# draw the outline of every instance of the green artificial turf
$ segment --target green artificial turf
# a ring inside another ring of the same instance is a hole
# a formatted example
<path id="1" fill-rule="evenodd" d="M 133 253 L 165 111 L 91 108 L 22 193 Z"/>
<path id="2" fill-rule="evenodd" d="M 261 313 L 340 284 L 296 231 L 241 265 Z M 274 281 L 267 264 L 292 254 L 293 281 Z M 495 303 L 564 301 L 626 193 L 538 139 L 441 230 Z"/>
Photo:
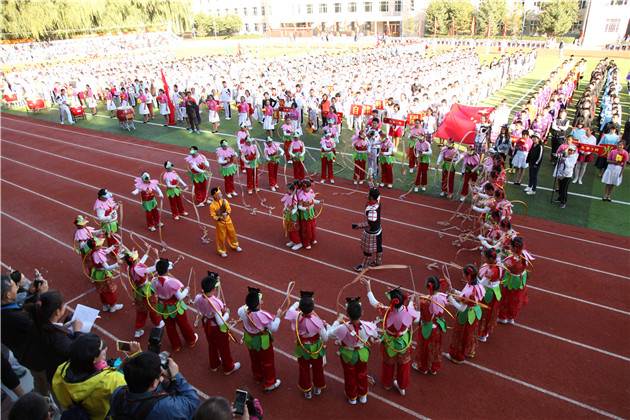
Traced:
<path id="1" fill-rule="evenodd" d="M 622 202 L 602 202 L 603 187 L 593 163 L 589 164 L 583 185 L 571 184 L 568 193 L 577 193 L 585 196 L 570 195 L 565 209 L 560 209 L 557 203 L 550 203 L 553 166 L 549 161 L 550 147 L 546 147 L 544 161 L 539 173 L 539 187 L 536 195 L 526 195 L 523 191 L 529 177 L 526 172 L 522 186 L 506 185 L 508 198 L 525 202 L 530 216 L 622 235 L 630 236 L 629 206 L 630 202 L 630 181 L 626 180 L 613 194 L 613 200 Z M 110 119 L 104 106 L 100 104 L 98 109 L 99 115 L 95 117 L 88 115 L 88 120 L 77 122 L 79 126 L 105 132 L 126 135 L 153 141 L 187 147 L 195 144 L 202 150 L 214 152 L 222 138 L 226 138 L 234 145 L 234 135 L 238 129 L 237 112 L 233 110 L 233 119 L 229 121 L 222 120 L 218 134 L 212 134 L 207 112 L 202 112 L 201 135 L 189 134 L 187 130 L 163 126 L 163 117 L 156 113 L 156 119 L 145 125 L 139 120 L 135 121 L 136 130 L 129 132 L 120 128 L 117 119 Z M 540 54 L 535 69 L 524 77 L 507 86 L 485 101 L 483 105 L 497 105 L 506 97 L 510 106 L 520 101 L 513 109 L 513 113 L 517 111 L 522 103 L 528 99 L 534 91 L 533 87 L 546 77 L 561 61 L 555 56 Z M 405 192 L 412 187 L 415 174 L 401 174 L 401 165 L 394 165 L 395 187 Z M 305 160 L 307 168 L 315 180 L 319 180 L 320 161 L 318 150 L 309 150 Z M 424 195 L 439 196 L 440 190 L 439 185 L 440 175 L 431 170 L 429 174 L 429 185 Z M 304 131 L 303 140 L 307 147 L 318 148 L 322 130 L 313 134 Z M 40 120 L 59 122 L 59 113 L 56 107 L 31 117 Z M 598 59 L 592 57 L 588 62 L 588 69 L 580 87 L 574 95 L 575 101 L 579 98 Z M 351 153 L 349 145 L 351 134 L 344 122 L 339 151 Z M 267 135 L 261 124 L 255 122 L 250 135 L 263 140 Z M 351 171 L 342 167 L 339 160 L 334 167 L 337 177 L 352 178 Z M 624 85 L 621 95 L 621 102 L 625 103 L 622 121 L 626 120 L 630 100 Z M 26 116 L 25 108 L 2 109 L 2 112 Z M 630 65 L 630 60 L 616 59 L 622 74 Z M 461 187 L 462 179 L 458 175 L 456 179 L 455 198 Z M 516 213 L 524 213 L 525 206 L 517 202 L 514 209 Z M 435 165 L 439 149 L 435 144 L 431 165 Z M 280 50 L 272 52 L 264 51 L 272 55 L 288 53 L 293 51 Z M 496 54 L 482 55 L 482 60 L 491 61 Z M 292 169 L 289 165 L 287 172 L 288 178 L 292 179 Z M 573 117 L 574 109 L 572 105 L 569 109 L 569 118 Z M 277 141 L 282 141 L 276 130 L 273 137 Z M 396 156 L 399 163 L 402 158 L 402 152 L 398 152 Z M 349 155 L 345 160 L 352 167 L 351 159 Z M 180 127 L 185 127 L 185 123 L 179 123 Z"/>

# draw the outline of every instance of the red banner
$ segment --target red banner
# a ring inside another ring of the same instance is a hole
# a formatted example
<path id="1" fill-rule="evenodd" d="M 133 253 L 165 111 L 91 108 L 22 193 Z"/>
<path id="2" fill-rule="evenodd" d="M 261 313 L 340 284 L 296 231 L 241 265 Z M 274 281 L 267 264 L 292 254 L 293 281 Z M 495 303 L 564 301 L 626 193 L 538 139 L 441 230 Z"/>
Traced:
<path id="1" fill-rule="evenodd" d="M 343 120 L 343 113 L 341 112 L 337 112 L 336 114 L 341 122 L 342 118 Z"/>
<path id="2" fill-rule="evenodd" d="M 291 112 L 293 108 L 291 107 L 287 107 L 281 106 L 280 109 L 281 112 L 286 113 Z"/>
<path id="3" fill-rule="evenodd" d="M 412 125 L 414 125 L 415 120 L 419 119 L 421 120 L 422 118 L 420 114 L 408 114 L 407 119 L 407 124 L 411 126 Z"/>
<path id="4" fill-rule="evenodd" d="M 273 115 L 273 119 L 279 119 L 279 112 L 278 110 L 274 110 Z"/>
<path id="5" fill-rule="evenodd" d="M 405 126 L 406 122 L 406 120 L 400 120 L 388 118 L 384 118 L 383 122 L 386 124 L 390 124 L 398 126 Z"/>
<path id="6" fill-rule="evenodd" d="M 371 115 L 373 108 L 373 106 L 371 105 L 363 105 L 363 115 Z"/>
<path id="7" fill-rule="evenodd" d="M 579 150 L 584 152 L 588 152 L 595 153 L 601 157 L 607 157 L 611 151 L 616 149 L 618 147 L 615 145 L 608 145 L 610 144 L 602 145 L 596 145 L 577 143 L 573 143 L 576 144 Z"/>
<path id="8" fill-rule="evenodd" d="M 382 100 L 375 100 L 375 109 L 379 110 L 383 110 L 384 108 L 384 101 Z"/>
<path id="9" fill-rule="evenodd" d="M 361 105 L 351 105 L 350 115 L 356 116 L 360 116 L 361 115 L 362 107 Z"/>
<path id="10" fill-rule="evenodd" d="M 282 107 L 284 106 L 285 102 L 285 100 L 283 99 L 279 99 L 278 102 L 279 102 L 279 106 Z"/>

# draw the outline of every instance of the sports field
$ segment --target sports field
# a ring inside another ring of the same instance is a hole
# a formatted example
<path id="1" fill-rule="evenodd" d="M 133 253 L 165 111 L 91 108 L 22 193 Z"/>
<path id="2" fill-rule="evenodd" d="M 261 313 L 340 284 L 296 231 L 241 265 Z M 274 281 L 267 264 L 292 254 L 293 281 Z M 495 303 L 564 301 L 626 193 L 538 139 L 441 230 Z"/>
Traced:
<path id="1" fill-rule="evenodd" d="M 521 205 L 514 206 L 517 213 L 527 212 L 531 216 L 612 233 L 630 236 L 630 182 L 625 182 L 614 191 L 612 204 L 601 201 L 604 186 L 596 175 L 596 170 L 592 164 L 587 169 L 583 185 L 571 184 L 569 191 L 570 198 L 565 209 L 560 209 L 558 205 L 550 203 L 551 189 L 554 183 L 553 167 L 549 161 L 550 148 L 546 147 L 546 154 L 539 175 L 539 193 L 534 196 L 527 196 L 521 187 L 505 186 L 509 199 L 526 202 L 528 209 Z M 130 133 L 121 130 L 116 119 L 108 118 L 104 105 L 100 103 L 97 117 L 88 116 L 88 121 L 78 122 L 79 126 L 116 134 L 127 134 L 134 137 L 175 145 L 196 145 L 202 150 L 214 152 L 222 138 L 232 141 L 237 130 L 237 120 L 222 121 L 217 134 L 211 134 L 212 126 L 207 120 L 207 113 L 202 113 L 201 136 L 189 134 L 184 126 L 164 128 L 161 119 L 143 125 L 140 120 L 136 120 L 136 130 Z M 515 113 L 560 62 L 556 50 L 541 50 L 534 70 L 515 82 L 508 85 L 480 105 L 498 105 L 505 97 Z M 312 51 L 340 52 L 346 43 L 337 43 L 336 48 L 318 49 L 319 42 L 303 43 L 294 49 L 289 42 L 285 51 L 282 43 L 270 48 L 245 47 L 245 53 L 271 58 L 280 54 L 306 53 Z M 320 170 L 318 150 L 321 133 L 309 134 L 306 130 L 302 139 L 310 149 L 306 157 L 307 168 L 312 175 Z M 577 58 L 588 57 L 588 70 L 573 98 L 579 98 L 588 81 L 590 73 L 600 57 L 607 57 L 608 51 L 565 51 L 565 59 L 572 53 Z M 219 53 L 234 52 L 234 46 L 209 48 L 206 42 L 188 42 L 174 52 L 179 56 L 186 54 Z M 412 187 L 414 177 L 398 165 L 395 169 L 395 187 L 406 192 Z M 32 118 L 54 122 L 60 118 L 56 108 L 38 114 Z M 430 187 L 424 195 L 439 196 L 439 177 L 432 173 L 429 182 Z M 621 101 L 624 107 L 623 124 L 630 109 L 630 98 L 624 85 L 621 94 Z M 485 48 L 478 48 L 481 60 L 490 63 L 494 57 L 500 57 L 496 49 L 490 50 L 495 54 L 485 54 Z M 256 123 L 251 131 L 252 136 L 261 139 L 267 137 L 261 124 Z M 625 74 L 630 68 L 630 59 L 616 58 L 621 74 Z M 335 168 L 337 177 L 351 178 L 352 173 L 338 164 Z M 341 137 L 347 145 L 352 134 L 345 125 Z M 26 116 L 25 108 L 20 109 L 12 108 L 1 111 Z M 575 108 L 570 105 L 568 117 L 572 120 Z M 402 152 L 397 152 L 398 163 L 402 158 Z M 275 140 L 282 140 L 276 131 Z M 457 193 L 461 181 L 457 181 L 456 188 Z M 434 162 L 438 152 L 437 148 L 434 152 Z M 350 154 L 348 147 L 342 150 Z"/>

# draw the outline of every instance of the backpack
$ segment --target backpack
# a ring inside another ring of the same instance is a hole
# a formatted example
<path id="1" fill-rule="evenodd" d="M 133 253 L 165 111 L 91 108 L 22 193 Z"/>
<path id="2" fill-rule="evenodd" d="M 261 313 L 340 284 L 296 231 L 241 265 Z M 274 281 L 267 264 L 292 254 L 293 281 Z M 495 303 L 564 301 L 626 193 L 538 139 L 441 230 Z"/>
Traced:
<path id="1" fill-rule="evenodd" d="M 132 400 L 135 401 L 141 401 L 133 413 L 122 409 L 123 405 L 123 402 L 127 400 L 128 387 L 125 384 L 114 397 L 108 418 L 112 420 L 144 420 L 148 414 L 152 411 L 155 405 L 162 399 L 171 395 L 171 393 L 161 392 L 140 400 Z M 112 411 L 117 414 L 113 416 Z M 127 410 L 129 409 L 129 405 L 127 405 Z"/>
<path id="2" fill-rule="evenodd" d="M 63 420 L 92 420 L 88 414 L 81 404 L 81 402 L 74 402 L 73 400 L 73 404 L 69 406 L 67 410 L 62 413 L 60 419 Z"/>

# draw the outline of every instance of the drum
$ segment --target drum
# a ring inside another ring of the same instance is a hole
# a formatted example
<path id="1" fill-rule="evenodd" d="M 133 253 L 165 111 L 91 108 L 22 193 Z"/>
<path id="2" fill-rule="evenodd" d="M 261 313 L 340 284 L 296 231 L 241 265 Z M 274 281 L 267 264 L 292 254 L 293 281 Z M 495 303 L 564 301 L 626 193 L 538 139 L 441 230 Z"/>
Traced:
<path id="1" fill-rule="evenodd" d="M 125 107 L 121 107 L 117 108 L 117 117 L 119 121 L 124 122 L 133 120 L 135 113 L 133 108 L 129 106 Z"/>

